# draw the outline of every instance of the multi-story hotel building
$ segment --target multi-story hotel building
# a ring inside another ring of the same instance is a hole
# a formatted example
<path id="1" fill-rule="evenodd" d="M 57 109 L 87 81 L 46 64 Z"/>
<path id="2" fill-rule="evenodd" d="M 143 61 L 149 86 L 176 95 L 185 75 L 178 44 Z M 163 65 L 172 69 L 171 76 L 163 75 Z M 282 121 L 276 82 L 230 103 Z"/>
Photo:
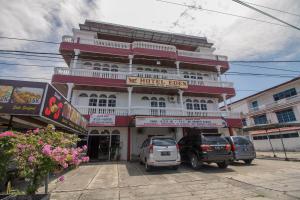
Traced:
<path id="1" fill-rule="evenodd" d="M 214 55 L 213 44 L 208 42 L 206 38 L 150 30 L 88 20 L 79 25 L 80 29 L 73 29 L 73 36 L 63 36 L 60 51 L 69 67 L 65 68 L 56 68 L 51 82 L 69 99 L 76 108 L 90 120 L 88 137 L 89 154 L 92 159 L 114 159 L 131 160 L 137 158 L 141 144 L 149 135 L 170 135 L 178 140 L 184 135 L 192 132 L 217 133 L 232 132 L 232 128 L 242 126 L 238 115 L 228 111 L 219 111 L 218 104 L 223 101 L 234 96 L 235 92 L 232 82 L 222 81 L 221 75 L 230 68 L 226 56 Z"/>
<path id="2" fill-rule="evenodd" d="M 281 151 L 287 150 L 290 151 L 300 151 L 300 139 L 299 135 L 300 131 L 300 99 L 299 95 L 300 91 L 300 78 L 298 77 L 255 94 L 232 103 L 228 105 L 228 109 L 234 112 L 241 113 L 242 118 L 243 128 L 238 131 L 238 134 L 242 134 L 249 135 L 253 138 L 254 144 L 257 150 L 268 151 L 274 150 Z M 221 109 L 225 110 L 225 106 Z"/>

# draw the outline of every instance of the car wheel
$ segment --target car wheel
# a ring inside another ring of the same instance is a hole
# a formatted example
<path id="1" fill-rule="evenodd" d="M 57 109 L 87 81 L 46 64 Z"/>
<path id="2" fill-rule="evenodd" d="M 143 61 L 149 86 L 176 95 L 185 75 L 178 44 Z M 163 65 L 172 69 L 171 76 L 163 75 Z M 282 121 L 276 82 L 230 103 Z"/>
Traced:
<path id="1" fill-rule="evenodd" d="M 145 162 L 145 169 L 147 172 L 151 171 L 152 168 L 150 168 L 152 167 L 148 165 L 147 160 Z"/>
<path id="2" fill-rule="evenodd" d="M 218 167 L 224 169 L 228 167 L 228 162 L 224 161 L 223 162 L 217 163 Z"/>
<path id="3" fill-rule="evenodd" d="M 193 153 L 190 155 L 190 163 L 193 169 L 198 170 L 196 169 L 200 169 L 201 165 L 202 165 L 197 156 Z"/>
<path id="4" fill-rule="evenodd" d="M 253 160 L 251 159 L 246 159 L 248 160 L 244 160 L 245 164 L 250 165 L 251 164 Z"/>

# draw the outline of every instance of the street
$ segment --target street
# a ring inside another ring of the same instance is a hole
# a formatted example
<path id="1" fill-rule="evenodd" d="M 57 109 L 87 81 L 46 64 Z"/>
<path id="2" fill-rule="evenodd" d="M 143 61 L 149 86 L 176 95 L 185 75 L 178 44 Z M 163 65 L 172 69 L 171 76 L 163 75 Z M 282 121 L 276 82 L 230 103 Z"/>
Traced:
<path id="1" fill-rule="evenodd" d="M 107 162 L 84 165 L 65 174 L 65 179 L 62 183 L 54 181 L 50 183 L 49 188 L 52 194 L 50 198 L 54 200 L 67 199 L 125 199 L 123 200 L 135 199 L 227 199 L 300 199 L 300 162 L 292 162 L 256 159 L 251 166 L 246 166 L 242 163 L 236 163 L 227 169 L 220 169 L 214 164 L 206 165 L 198 171 L 191 170 L 189 166 L 183 165 L 176 171 L 167 169 L 157 169 L 151 172 L 145 172 L 144 167 L 137 163 L 122 162 L 118 163 L 109 163 Z"/>

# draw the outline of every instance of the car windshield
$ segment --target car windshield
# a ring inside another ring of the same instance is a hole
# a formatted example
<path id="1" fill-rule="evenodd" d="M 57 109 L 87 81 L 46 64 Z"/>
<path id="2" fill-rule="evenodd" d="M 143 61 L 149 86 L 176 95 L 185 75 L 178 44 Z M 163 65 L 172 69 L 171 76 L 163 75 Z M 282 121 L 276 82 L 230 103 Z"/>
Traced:
<path id="1" fill-rule="evenodd" d="M 234 144 L 242 145 L 246 145 L 250 144 L 250 143 L 249 139 L 242 137 L 233 137 Z"/>
<path id="2" fill-rule="evenodd" d="M 225 144 L 229 143 L 222 137 L 216 136 L 206 136 L 204 137 L 203 135 L 203 143 L 206 144 Z"/>
<path id="3" fill-rule="evenodd" d="M 152 144 L 155 146 L 172 146 L 176 145 L 176 143 L 174 139 L 170 138 L 155 138 L 153 139 L 152 140 Z"/>

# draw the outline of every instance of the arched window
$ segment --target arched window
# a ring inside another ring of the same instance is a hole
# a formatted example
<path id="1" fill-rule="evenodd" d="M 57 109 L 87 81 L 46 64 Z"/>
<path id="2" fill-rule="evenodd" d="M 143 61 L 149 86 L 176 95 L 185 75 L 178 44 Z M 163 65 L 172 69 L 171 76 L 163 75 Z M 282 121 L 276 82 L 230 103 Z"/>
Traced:
<path id="1" fill-rule="evenodd" d="M 196 79 L 196 74 L 195 73 L 191 73 L 190 76 L 191 79 Z"/>
<path id="2" fill-rule="evenodd" d="M 109 135 L 109 131 L 108 130 L 104 130 L 100 132 L 102 133 L 100 134 L 105 135 Z"/>
<path id="3" fill-rule="evenodd" d="M 89 96 L 85 93 L 82 93 L 78 96 L 81 97 L 87 97 Z"/>
<path id="4" fill-rule="evenodd" d="M 190 78 L 189 74 L 187 73 L 189 72 L 185 72 L 183 74 L 185 79 L 186 78 Z"/>
<path id="5" fill-rule="evenodd" d="M 192 100 L 188 99 L 186 101 L 186 109 L 189 110 L 193 110 L 193 107 Z"/>
<path id="6" fill-rule="evenodd" d="M 201 106 L 201 110 L 207 110 L 207 105 L 205 100 L 201 100 L 200 103 L 201 103 L 200 106 Z"/>
<path id="7" fill-rule="evenodd" d="M 100 107 L 106 107 L 107 103 L 107 96 L 102 94 L 102 95 L 99 96 L 99 100 L 98 105 Z"/>
<path id="8" fill-rule="evenodd" d="M 198 100 L 195 100 L 193 101 L 194 105 L 194 110 L 200 110 L 200 105 Z"/>
<path id="9" fill-rule="evenodd" d="M 89 100 L 89 106 L 97 106 L 97 97 L 99 97 L 95 94 L 91 94 Z"/>
<path id="10" fill-rule="evenodd" d="M 99 131 L 97 130 L 93 130 L 89 133 L 92 134 L 99 134 Z"/>
<path id="11" fill-rule="evenodd" d="M 152 97 L 151 100 L 151 107 L 158 107 L 157 97 L 156 99 L 156 97 Z"/>
<path id="12" fill-rule="evenodd" d="M 146 96 L 145 96 L 141 98 L 142 100 L 147 101 L 150 99 Z"/>
<path id="13" fill-rule="evenodd" d="M 104 64 L 102 68 L 103 71 L 109 71 L 110 66 L 108 64 Z"/>
<path id="14" fill-rule="evenodd" d="M 207 74 L 203 74 L 204 77 L 209 78 L 209 75 Z"/>
<path id="15" fill-rule="evenodd" d="M 148 72 L 153 70 L 149 69 L 151 68 L 146 68 L 145 71 L 149 71 Z"/>
<path id="16" fill-rule="evenodd" d="M 101 68 L 101 64 L 100 63 L 96 63 L 95 62 L 94 67 Z"/>
<path id="17" fill-rule="evenodd" d="M 92 63 L 90 62 L 86 62 L 83 64 L 85 68 L 90 68 L 92 65 Z"/>
<path id="18" fill-rule="evenodd" d="M 94 67 L 93 70 L 101 70 L 101 68 L 99 67 Z"/>
<path id="19" fill-rule="evenodd" d="M 143 68 L 141 67 L 137 67 L 137 71 L 143 71 Z"/>
<path id="20" fill-rule="evenodd" d="M 202 74 L 198 73 L 197 74 L 197 79 L 202 80 L 203 79 Z"/>
<path id="21" fill-rule="evenodd" d="M 154 74 L 155 73 L 159 73 L 160 71 L 157 69 L 153 69 Z"/>
<path id="22" fill-rule="evenodd" d="M 208 100 L 207 102 L 208 104 L 212 104 L 215 103 L 211 100 Z"/>
<path id="23" fill-rule="evenodd" d="M 113 135 L 120 135 L 120 131 L 118 130 L 114 130 L 110 133 Z"/>
<path id="24" fill-rule="evenodd" d="M 167 73 L 167 70 L 163 69 L 162 68 L 161 73 Z"/>
<path id="25" fill-rule="evenodd" d="M 166 103 L 164 98 L 160 97 L 162 98 L 159 98 L 159 107 L 164 108 L 166 107 Z"/>
<path id="26" fill-rule="evenodd" d="M 114 95 L 110 95 L 108 98 L 108 107 L 116 107 L 116 96 Z"/>
<path id="27" fill-rule="evenodd" d="M 111 70 L 113 72 L 118 72 L 118 66 L 116 65 L 112 65 Z"/>

